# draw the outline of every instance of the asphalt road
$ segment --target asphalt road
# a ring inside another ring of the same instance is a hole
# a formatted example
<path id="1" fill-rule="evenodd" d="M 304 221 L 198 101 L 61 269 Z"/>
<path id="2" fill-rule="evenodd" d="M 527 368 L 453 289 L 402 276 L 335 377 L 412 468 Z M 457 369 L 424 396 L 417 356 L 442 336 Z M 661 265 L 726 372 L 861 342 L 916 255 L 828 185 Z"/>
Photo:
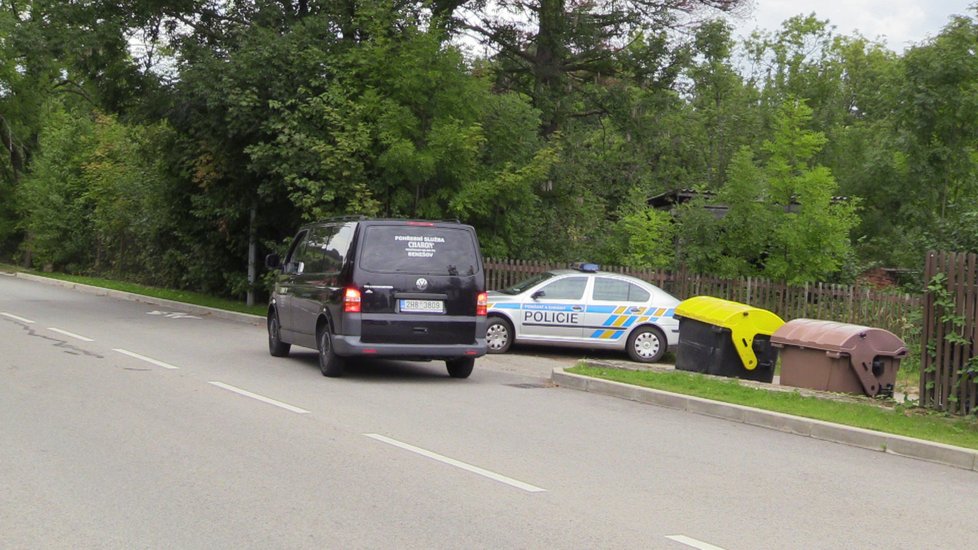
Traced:
<path id="1" fill-rule="evenodd" d="M 96 296 L 0 275 L 0 548 L 726 548 L 955 548 L 973 539 L 972 512 L 978 508 L 978 477 L 975 473 L 642 404 L 547 386 L 549 369 L 573 363 L 573 354 L 512 354 L 479 359 L 471 379 L 449 379 L 443 363 L 375 362 L 351 365 L 342 379 L 321 377 L 314 353 L 294 348 L 290 359 L 269 357 L 263 327 L 164 311 L 155 306 Z"/>

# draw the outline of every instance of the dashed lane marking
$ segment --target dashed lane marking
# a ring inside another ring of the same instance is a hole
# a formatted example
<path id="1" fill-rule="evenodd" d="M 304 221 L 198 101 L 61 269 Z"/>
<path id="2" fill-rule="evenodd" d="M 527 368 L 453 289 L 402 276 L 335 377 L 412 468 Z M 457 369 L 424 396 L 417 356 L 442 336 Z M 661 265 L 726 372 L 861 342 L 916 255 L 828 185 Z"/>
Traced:
<path id="1" fill-rule="evenodd" d="M 724 550 L 723 548 L 682 535 L 673 535 L 669 536 L 666 536 L 666 538 L 685 545 L 701 550 Z"/>
<path id="2" fill-rule="evenodd" d="M 257 394 L 250 392 L 246 390 L 216 381 L 210 381 L 209 383 L 215 386 L 274 406 L 279 407 L 298 414 L 308 414 L 310 411 Z"/>
<path id="3" fill-rule="evenodd" d="M 34 321 L 5 312 L 0 312 L 0 315 L 28 324 L 33 324 Z"/>
<path id="4" fill-rule="evenodd" d="M 87 342 L 93 342 L 94 340 L 77 334 L 60 329 L 52 327 L 48 327 L 48 330 L 82 341 Z"/>
<path id="5" fill-rule="evenodd" d="M 545 489 L 469 464 L 402 442 L 377 434 L 363 434 L 367 437 L 438 461 L 520 489 L 529 492 L 543 492 L 547 490 Z"/>
<path id="6" fill-rule="evenodd" d="M 124 355 L 164 368 L 174 370 L 179 368 L 179 367 L 154 359 L 122 349 L 115 348 L 112 350 Z"/>

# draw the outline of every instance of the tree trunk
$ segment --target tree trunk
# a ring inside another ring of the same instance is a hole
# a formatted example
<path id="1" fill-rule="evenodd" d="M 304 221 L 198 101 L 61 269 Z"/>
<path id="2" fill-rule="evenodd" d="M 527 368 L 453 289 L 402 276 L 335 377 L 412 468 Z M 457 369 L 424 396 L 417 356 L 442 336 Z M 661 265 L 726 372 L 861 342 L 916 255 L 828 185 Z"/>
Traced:
<path id="1" fill-rule="evenodd" d="M 564 58 L 565 11 L 565 0 L 541 0 L 539 10 L 539 29 L 536 39 L 536 52 L 533 69 L 534 79 L 534 105 L 542 111 L 542 132 L 546 137 L 559 129 L 561 108 L 560 104 L 562 75 Z"/>
<path id="2" fill-rule="evenodd" d="M 248 263 L 248 286 L 246 303 L 249 307 L 255 305 L 255 291 L 257 275 L 257 268 L 256 264 L 257 254 L 257 231 L 256 227 L 257 207 L 257 201 L 252 206 L 250 213 L 249 228 Z"/>

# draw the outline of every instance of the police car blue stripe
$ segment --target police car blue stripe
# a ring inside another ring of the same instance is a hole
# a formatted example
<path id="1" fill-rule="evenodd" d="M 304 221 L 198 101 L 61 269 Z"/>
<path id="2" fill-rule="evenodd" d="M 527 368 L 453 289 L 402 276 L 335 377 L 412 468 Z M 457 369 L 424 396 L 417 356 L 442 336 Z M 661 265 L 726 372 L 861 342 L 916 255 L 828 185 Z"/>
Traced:
<path id="1" fill-rule="evenodd" d="M 590 334 L 589 338 L 596 339 L 616 339 L 620 338 L 625 331 L 620 329 L 600 329 L 596 330 Z M 606 335 L 606 333 L 610 333 Z"/>
<path id="2" fill-rule="evenodd" d="M 493 305 L 491 309 L 520 309 L 520 303 L 498 303 Z"/>
<path id="3" fill-rule="evenodd" d="M 587 306 L 587 313 L 613 313 L 618 306 L 606 306 L 602 305 L 600 306 Z"/>
<path id="4" fill-rule="evenodd" d="M 607 318 L 603 324 L 603 326 L 612 326 L 617 320 L 620 316 L 614 315 Z"/>

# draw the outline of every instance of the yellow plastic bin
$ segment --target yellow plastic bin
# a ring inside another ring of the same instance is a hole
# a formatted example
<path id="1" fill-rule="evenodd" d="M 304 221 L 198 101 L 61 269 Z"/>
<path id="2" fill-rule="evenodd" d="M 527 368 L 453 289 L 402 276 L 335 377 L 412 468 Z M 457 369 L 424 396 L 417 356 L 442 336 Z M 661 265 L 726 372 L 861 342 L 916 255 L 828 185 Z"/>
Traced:
<path id="1" fill-rule="evenodd" d="M 675 309 L 675 317 L 679 319 L 679 344 L 676 354 L 676 368 L 682 370 L 772 383 L 779 350 L 771 346 L 770 336 L 784 324 L 783 320 L 772 312 L 740 303 L 707 296 L 699 296 L 682 301 Z"/>

